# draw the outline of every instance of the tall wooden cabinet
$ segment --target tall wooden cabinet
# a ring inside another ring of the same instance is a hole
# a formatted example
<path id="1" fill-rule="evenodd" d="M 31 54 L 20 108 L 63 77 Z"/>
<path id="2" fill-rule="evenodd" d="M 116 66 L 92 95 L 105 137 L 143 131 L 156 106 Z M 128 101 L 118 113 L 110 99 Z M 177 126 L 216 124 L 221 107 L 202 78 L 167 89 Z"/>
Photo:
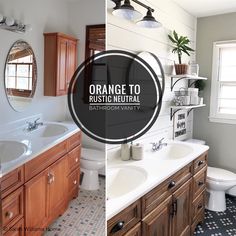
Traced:
<path id="1" fill-rule="evenodd" d="M 62 33 L 44 33 L 44 96 L 57 96 L 66 95 L 69 84 L 72 77 L 77 67 L 77 44 L 78 40 L 73 37 L 66 35 Z"/>

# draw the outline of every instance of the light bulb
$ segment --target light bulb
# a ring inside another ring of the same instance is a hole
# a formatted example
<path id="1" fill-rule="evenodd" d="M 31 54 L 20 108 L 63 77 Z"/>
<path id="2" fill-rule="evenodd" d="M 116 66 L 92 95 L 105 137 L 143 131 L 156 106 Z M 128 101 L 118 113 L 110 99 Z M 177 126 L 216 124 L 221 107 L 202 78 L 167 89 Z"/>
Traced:
<path id="1" fill-rule="evenodd" d="M 13 26 L 15 24 L 15 20 L 11 17 L 6 17 L 6 21 L 5 21 L 7 26 Z"/>

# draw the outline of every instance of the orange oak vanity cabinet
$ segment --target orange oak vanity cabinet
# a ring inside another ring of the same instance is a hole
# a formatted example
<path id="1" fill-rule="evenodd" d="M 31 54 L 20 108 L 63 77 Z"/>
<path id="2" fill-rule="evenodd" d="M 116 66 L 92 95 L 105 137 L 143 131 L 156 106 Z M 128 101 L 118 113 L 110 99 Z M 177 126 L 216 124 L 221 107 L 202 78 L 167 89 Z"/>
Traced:
<path id="1" fill-rule="evenodd" d="M 129 236 L 133 235 L 140 236 L 188 236 L 193 235 L 196 226 L 204 221 L 204 212 L 206 184 L 207 156 L 209 153 L 205 152 L 191 163 L 186 166 L 136 201 L 136 205 L 141 208 L 141 217 L 138 209 L 134 212 L 132 207 L 134 203 L 106 222 L 108 226 L 107 233 L 108 236 Z M 130 214 L 133 218 L 127 218 Z M 142 205 L 137 205 L 139 201 Z"/>
<path id="2" fill-rule="evenodd" d="M 2 189 L 2 223 L 5 231 L 3 233 L 4 236 L 39 236 L 43 235 L 43 230 L 54 220 L 63 213 L 66 209 L 70 200 L 78 196 L 79 187 L 78 187 L 80 172 L 81 131 L 75 134 L 29 161 L 22 166 L 10 172 L 1 179 Z"/>
<path id="3" fill-rule="evenodd" d="M 71 36 L 66 35 L 62 33 L 44 33 L 44 96 L 57 96 L 66 95 L 69 84 L 72 77 L 77 67 L 77 44 L 78 40 Z"/>

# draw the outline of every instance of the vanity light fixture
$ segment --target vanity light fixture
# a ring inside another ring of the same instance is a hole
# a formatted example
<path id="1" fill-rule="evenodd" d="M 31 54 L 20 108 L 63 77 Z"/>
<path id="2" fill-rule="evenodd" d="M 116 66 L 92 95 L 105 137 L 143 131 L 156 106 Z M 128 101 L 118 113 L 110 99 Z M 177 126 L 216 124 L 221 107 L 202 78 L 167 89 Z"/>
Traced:
<path id="1" fill-rule="evenodd" d="M 31 31 L 32 29 L 31 25 L 27 25 L 20 22 L 11 17 L 6 17 L 1 14 L 0 15 L 0 29 L 3 29 L 8 30 L 14 32 L 20 33 L 24 33 L 28 31 Z"/>
<path id="2" fill-rule="evenodd" d="M 122 6 L 121 3 L 123 0 L 112 0 L 114 1 L 116 5 L 113 9 L 114 9 L 112 13 L 114 15 L 121 18 L 129 20 L 136 21 L 142 17 L 142 14 L 136 10 L 134 8 L 131 4 L 129 0 L 124 0 L 124 3 Z M 146 16 L 143 17 L 143 19 L 135 23 L 138 25 L 138 26 L 146 28 L 157 28 L 162 26 L 162 24 L 155 19 L 152 15 L 152 14 L 154 11 L 154 9 L 141 2 L 138 0 L 131 0 L 132 1 L 141 6 L 147 9 L 147 13 Z"/>

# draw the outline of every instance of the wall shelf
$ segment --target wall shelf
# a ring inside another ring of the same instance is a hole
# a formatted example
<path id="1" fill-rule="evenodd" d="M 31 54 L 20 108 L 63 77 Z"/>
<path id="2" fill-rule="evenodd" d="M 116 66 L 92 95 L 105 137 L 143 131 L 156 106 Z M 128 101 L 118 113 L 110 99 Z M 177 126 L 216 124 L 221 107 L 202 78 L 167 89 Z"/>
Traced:
<path id="1" fill-rule="evenodd" d="M 191 87 L 192 84 L 190 84 L 190 80 L 208 80 L 206 79 L 208 78 L 204 77 L 195 76 L 187 74 L 184 74 L 180 75 L 172 75 L 171 78 L 171 91 L 173 91 L 174 86 L 181 80 L 183 79 L 188 80 L 188 87 Z"/>
<path id="2" fill-rule="evenodd" d="M 189 114 L 192 110 L 196 108 L 204 107 L 207 105 L 203 104 L 202 105 L 198 105 L 182 106 L 170 106 L 171 111 L 170 114 L 170 120 L 172 120 L 176 112 L 180 111 L 181 110 L 188 110 L 187 116 L 188 114 L 189 116 Z"/>

